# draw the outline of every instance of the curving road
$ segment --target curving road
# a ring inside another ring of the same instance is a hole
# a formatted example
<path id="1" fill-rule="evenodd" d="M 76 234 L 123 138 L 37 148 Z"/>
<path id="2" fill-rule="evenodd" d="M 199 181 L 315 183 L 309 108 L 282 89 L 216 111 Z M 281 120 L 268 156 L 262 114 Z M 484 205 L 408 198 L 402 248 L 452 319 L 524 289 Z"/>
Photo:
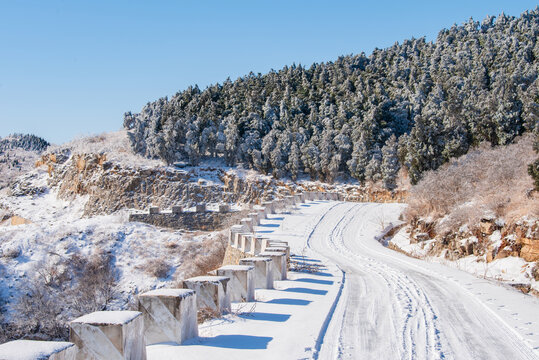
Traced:
<path id="1" fill-rule="evenodd" d="M 317 357 L 321 359 L 333 358 L 346 359 L 539 359 L 535 345 L 521 335 L 527 331 L 533 336 L 538 329 L 539 315 L 539 302 L 513 291 L 446 267 L 407 257 L 382 246 L 375 237 L 389 221 L 394 221 L 399 205 L 360 203 L 336 203 L 319 219 L 308 239 L 308 246 L 321 256 L 338 265 L 346 275 L 342 293 Z M 528 328 L 522 329 L 505 321 L 496 309 L 496 302 L 519 302 L 521 297 L 527 312 L 521 316 L 538 315 L 526 323 Z M 482 293 L 476 293 L 477 289 L 494 294 L 486 302 Z"/>

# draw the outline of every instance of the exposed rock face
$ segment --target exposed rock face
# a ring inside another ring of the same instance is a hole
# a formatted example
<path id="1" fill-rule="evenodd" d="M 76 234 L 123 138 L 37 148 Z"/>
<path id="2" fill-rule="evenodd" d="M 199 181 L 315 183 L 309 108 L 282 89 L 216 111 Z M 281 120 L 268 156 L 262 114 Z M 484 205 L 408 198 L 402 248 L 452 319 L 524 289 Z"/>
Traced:
<path id="1" fill-rule="evenodd" d="M 71 156 L 65 153 L 44 155 L 35 165 L 46 166 L 50 176 L 50 186 L 58 186 L 58 196 L 63 199 L 72 199 L 79 195 L 88 195 L 88 200 L 85 209 L 85 215 L 109 214 L 121 209 L 127 208 L 143 210 L 152 205 L 165 209 L 180 204 L 187 208 L 199 203 L 258 203 L 278 197 L 304 191 L 339 191 L 347 201 L 401 202 L 407 195 L 403 192 L 391 192 L 384 190 L 378 190 L 357 186 L 342 187 L 312 183 L 294 184 L 276 180 L 270 177 L 257 176 L 251 177 L 240 176 L 235 172 L 226 172 L 223 168 L 201 167 L 188 171 L 171 167 L 162 166 L 153 168 L 132 166 L 108 161 L 106 154 L 76 154 Z"/>
<path id="2" fill-rule="evenodd" d="M 434 232 L 435 223 L 415 219 L 411 224 L 411 237 L 416 243 L 432 239 L 436 240 L 429 250 L 429 255 L 438 255 L 444 250 L 448 250 L 445 255 L 449 260 L 453 260 L 470 255 L 480 256 L 485 255 L 487 262 L 511 256 L 520 257 L 529 262 L 539 261 L 539 220 L 523 220 L 505 225 L 497 223 L 495 219 L 482 219 L 474 229 L 441 235 Z"/>
<path id="3" fill-rule="evenodd" d="M 85 215 L 92 215 L 104 213 L 110 213 L 125 208 L 144 209 L 154 204 L 162 208 L 169 208 L 180 203 L 189 206 L 202 202 L 206 203 L 225 202 L 249 202 L 264 195 L 269 196 L 263 192 L 269 185 L 256 182 L 247 182 L 238 178 L 233 178 L 225 173 L 222 169 L 208 168 L 201 169 L 196 173 L 168 167 L 150 168 L 132 168 L 106 161 L 106 155 L 97 154 L 75 155 L 63 163 L 57 163 L 55 159 L 49 156 L 39 164 L 48 166 L 51 176 L 50 185 L 58 186 L 60 198 L 71 199 L 78 195 L 90 195 L 85 208 Z M 200 177 L 208 175 L 216 180 L 210 183 Z"/>

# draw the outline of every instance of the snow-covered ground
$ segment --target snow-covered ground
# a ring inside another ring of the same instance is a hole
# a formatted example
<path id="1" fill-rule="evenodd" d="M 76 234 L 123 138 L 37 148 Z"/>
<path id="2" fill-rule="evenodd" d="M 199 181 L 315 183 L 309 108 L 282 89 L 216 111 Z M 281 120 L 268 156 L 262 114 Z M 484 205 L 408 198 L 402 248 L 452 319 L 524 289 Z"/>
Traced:
<path id="1" fill-rule="evenodd" d="M 379 219 L 383 218 L 388 222 L 396 222 L 403 206 L 396 204 L 359 204 L 343 203 L 335 206 L 327 213 L 319 235 L 315 232 L 310 245 L 340 266 L 347 275 L 342 297 L 336 310 L 322 348 L 321 358 L 335 358 L 478 359 L 537 359 L 539 354 L 539 299 L 519 292 L 501 283 L 482 279 L 465 272 L 439 264 L 412 258 L 384 247 L 375 238 L 384 229 Z"/>
<path id="2" fill-rule="evenodd" d="M 412 258 L 384 247 L 377 239 L 390 222 L 396 223 L 403 206 L 398 204 L 311 202 L 301 206 L 290 214 L 276 215 L 257 228 L 258 232 L 273 238 L 289 241 L 293 254 L 306 256 L 311 264 L 322 265 L 321 274 L 291 273 L 289 281 L 276 282 L 276 290 L 257 290 L 257 303 L 235 304 L 236 313 L 200 326 L 200 337 L 180 346 L 161 344 L 148 347 L 148 359 L 200 358 L 239 359 L 267 358 L 278 359 L 493 359 L 539 359 L 539 299 L 519 292 L 503 283 L 479 278 L 463 271 L 440 264 Z"/>
<path id="3" fill-rule="evenodd" d="M 486 262 L 486 254 L 480 256 L 470 255 L 454 261 L 446 260 L 444 251 L 438 256 L 427 256 L 428 250 L 435 240 L 430 240 L 414 243 L 410 243 L 410 237 L 405 227 L 400 229 L 390 241 L 396 246 L 407 253 L 415 257 L 418 257 L 430 262 L 435 262 L 467 272 L 479 277 L 501 281 L 510 284 L 515 284 L 530 285 L 531 288 L 539 292 L 539 281 L 535 280 L 532 274 L 532 269 L 536 266 L 535 262 L 526 262 L 523 258 L 519 257 L 510 256 L 500 259 L 496 259 L 490 262 Z M 492 244 L 497 247 L 501 244 L 501 235 L 498 229 L 489 238 Z M 473 237 L 462 241 L 472 241 L 477 242 L 477 238 Z"/>
<path id="4" fill-rule="evenodd" d="M 55 190 L 47 187 L 47 174 L 44 170 L 36 169 L 31 180 L 34 187 L 48 188 L 44 193 L 34 196 L 12 196 L 0 195 L 0 204 L 19 216 L 32 222 L 28 224 L 12 226 L 8 224 L 0 225 L 0 273 L 2 277 L 0 284 L 0 299 L 6 301 L 7 321 L 12 314 L 12 307 L 26 290 L 28 283 L 44 283 L 43 274 L 48 268 L 57 268 L 55 272 L 63 272 L 62 268 L 69 264 L 69 259 L 75 254 L 86 257 L 97 252 L 109 254 L 112 258 L 117 285 L 115 289 L 115 302 L 109 305 L 108 309 L 120 309 L 126 306 L 136 293 L 166 286 L 173 286 L 181 277 L 182 265 L 191 260 L 197 252 L 197 245 L 190 248 L 189 244 L 198 243 L 208 236 L 214 236 L 218 233 L 189 233 L 158 228 L 150 225 L 128 221 L 128 211 L 120 211 L 110 215 L 82 217 L 87 197 L 78 197 L 72 201 L 59 200 Z M 162 267 L 170 269 L 162 276 L 155 276 L 152 270 L 158 261 Z"/>
<path id="5" fill-rule="evenodd" d="M 306 241 L 324 212 L 332 204 L 326 202 L 304 205 L 289 214 L 269 215 L 269 219 L 263 220 L 257 231 L 269 238 L 289 241 L 291 252 L 301 256 L 295 256 L 293 260 L 319 270 L 315 272 L 288 272 L 288 280 L 275 282 L 275 290 L 256 289 L 256 302 L 233 304 L 233 312 L 220 319 L 207 322 L 199 327 L 200 337 L 189 341 L 183 345 L 160 344 L 147 346 L 148 358 L 161 360 L 182 358 L 205 359 L 211 358 L 222 359 L 302 359 L 315 357 L 318 351 L 337 296 L 341 289 L 342 273 L 334 264 L 324 261 L 307 247 Z"/>

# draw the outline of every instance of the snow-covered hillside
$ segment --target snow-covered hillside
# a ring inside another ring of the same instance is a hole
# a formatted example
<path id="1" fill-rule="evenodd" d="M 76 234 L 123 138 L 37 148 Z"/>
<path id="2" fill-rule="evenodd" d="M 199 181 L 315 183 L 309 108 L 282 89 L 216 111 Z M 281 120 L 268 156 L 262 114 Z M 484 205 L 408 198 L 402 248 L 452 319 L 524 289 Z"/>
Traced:
<path id="1" fill-rule="evenodd" d="M 24 177 L 27 188 L 40 188 L 41 193 L 16 196 L 0 195 L 0 205 L 27 223 L 13 226 L 8 218 L 0 227 L 0 272 L 3 279 L 0 286 L 0 298 L 5 321 L 30 333 L 26 335 L 33 337 L 65 336 L 62 329 L 55 329 L 66 321 L 87 311 L 98 309 L 121 309 L 127 307 L 136 293 L 165 286 L 172 286 L 185 275 L 192 275 L 200 271 L 195 261 L 224 250 L 222 241 L 217 239 L 218 233 L 196 233 L 163 229 L 139 223 L 128 222 L 128 209 L 118 211 L 113 214 L 88 217 L 82 217 L 87 197 L 81 196 L 69 201 L 57 199 L 57 189 L 48 187 L 48 173 L 43 169 L 36 169 Z M 81 272 L 87 271 L 89 266 L 99 267 L 95 279 L 85 278 Z M 101 276 L 111 281 L 107 288 L 90 286 Z M 94 291 L 94 297 L 103 299 L 93 302 L 83 302 L 84 292 Z M 37 330 L 37 335 L 30 332 Z"/>

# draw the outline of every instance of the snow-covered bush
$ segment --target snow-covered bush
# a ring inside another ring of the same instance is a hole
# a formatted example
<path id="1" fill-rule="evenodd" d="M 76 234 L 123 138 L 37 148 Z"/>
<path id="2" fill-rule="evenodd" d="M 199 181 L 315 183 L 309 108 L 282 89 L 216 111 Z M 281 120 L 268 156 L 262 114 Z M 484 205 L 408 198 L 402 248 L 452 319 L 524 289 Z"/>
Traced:
<path id="1" fill-rule="evenodd" d="M 148 259 L 143 266 L 145 272 L 150 275 L 157 278 L 165 278 L 168 274 L 171 269 L 170 263 L 169 265 L 166 260 L 162 259 Z"/>
<path id="2" fill-rule="evenodd" d="M 92 311 L 105 310 L 114 297 L 116 283 L 110 256 L 101 252 L 96 252 L 88 257 L 77 254 L 64 258 L 52 255 L 47 262 L 34 265 L 34 277 L 28 279 L 23 289 L 24 295 L 20 297 L 19 301 L 14 307 L 16 313 L 7 324 L 2 324 L 4 338 L 67 339 L 68 333 L 67 322 L 73 318 Z"/>

